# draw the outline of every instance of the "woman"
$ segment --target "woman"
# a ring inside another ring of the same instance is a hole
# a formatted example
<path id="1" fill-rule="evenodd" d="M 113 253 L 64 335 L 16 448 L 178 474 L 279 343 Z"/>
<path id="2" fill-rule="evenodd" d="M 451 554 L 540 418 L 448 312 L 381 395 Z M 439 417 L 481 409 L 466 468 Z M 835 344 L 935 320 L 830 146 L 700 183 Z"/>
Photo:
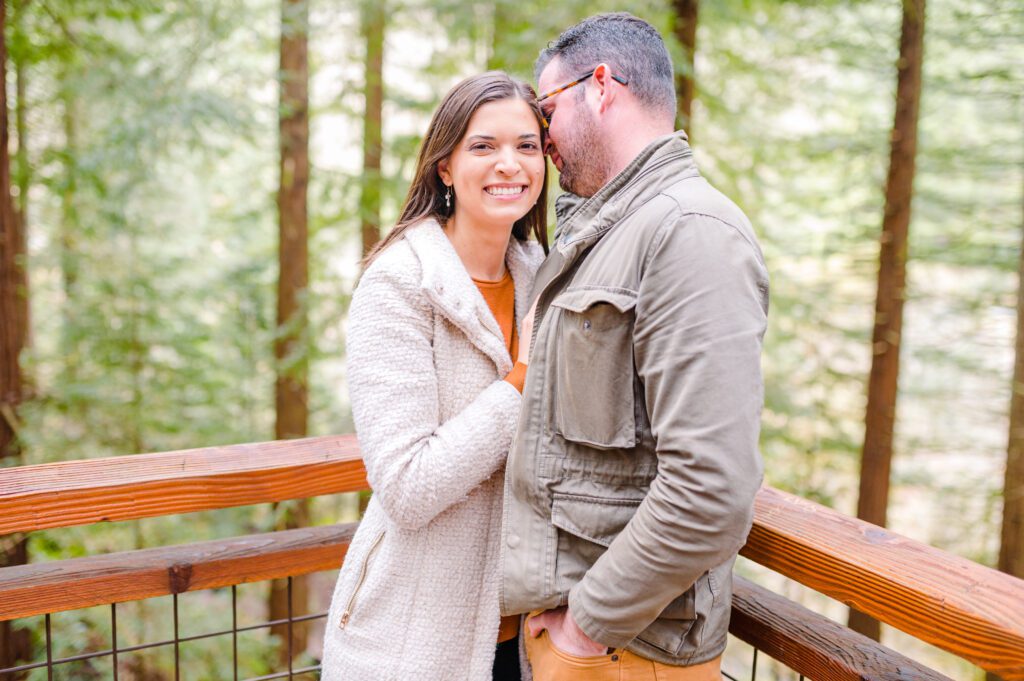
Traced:
<path id="1" fill-rule="evenodd" d="M 518 332 L 527 333 L 528 296 L 546 245 L 546 165 L 543 153 L 543 118 L 531 87 L 498 71 L 463 80 L 448 93 L 433 117 L 421 148 L 416 172 L 398 224 L 370 255 L 351 303 L 347 341 L 349 386 L 355 424 L 373 494 L 339 575 L 325 631 L 323 681 L 482 680 L 517 677 L 516 620 L 501 620 L 498 607 L 499 569 L 498 563 L 504 463 L 517 421 L 526 366 L 511 359 L 518 356 Z M 526 241 L 531 231 L 541 244 Z"/>

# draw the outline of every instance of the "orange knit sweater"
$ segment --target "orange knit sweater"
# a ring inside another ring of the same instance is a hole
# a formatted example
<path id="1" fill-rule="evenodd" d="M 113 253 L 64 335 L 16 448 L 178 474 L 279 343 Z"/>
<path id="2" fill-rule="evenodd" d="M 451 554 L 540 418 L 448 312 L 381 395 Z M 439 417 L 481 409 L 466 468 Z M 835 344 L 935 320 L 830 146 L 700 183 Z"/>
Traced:
<path id="1" fill-rule="evenodd" d="M 522 393 L 525 380 L 527 365 L 515 361 L 518 354 L 518 336 L 515 325 L 514 294 L 514 282 L 507 270 L 504 277 L 498 281 L 473 280 L 483 296 L 500 327 L 508 350 L 515 364 L 505 379 Z"/>
<path id="2" fill-rule="evenodd" d="M 514 282 L 507 270 L 505 276 L 497 282 L 473 279 L 498 323 L 511 357 L 515 360 L 518 353 L 518 337 L 515 324 L 514 299 Z M 515 638 L 518 634 L 519 616 L 502 617 L 498 637 L 499 643 Z M 512 371 L 504 378 L 521 392 L 525 381 L 526 365 L 516 362 Z"/>

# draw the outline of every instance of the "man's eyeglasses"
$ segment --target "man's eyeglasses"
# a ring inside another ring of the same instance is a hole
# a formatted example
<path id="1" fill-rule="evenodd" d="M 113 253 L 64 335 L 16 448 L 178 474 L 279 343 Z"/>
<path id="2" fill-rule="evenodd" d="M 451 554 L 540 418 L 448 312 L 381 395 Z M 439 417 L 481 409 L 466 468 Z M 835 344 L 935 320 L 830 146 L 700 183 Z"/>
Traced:
<path id="1" fill-rule="evenodd" d="M 538 97 L 537 102 L 539 103 L 571 88 L 579 84 L 594 75 L 596 69 L 588 72 L 576 79 L 566 84 L 548 92 Z M 614 74 L 610 77 L 617 82 L 624 86 L 628 86 L 628 81 L 622 77 Z M 545 127 L 549 127 L 551 120 L 551 113 L 544 112 L 542 111 L 545 123 Z"/>

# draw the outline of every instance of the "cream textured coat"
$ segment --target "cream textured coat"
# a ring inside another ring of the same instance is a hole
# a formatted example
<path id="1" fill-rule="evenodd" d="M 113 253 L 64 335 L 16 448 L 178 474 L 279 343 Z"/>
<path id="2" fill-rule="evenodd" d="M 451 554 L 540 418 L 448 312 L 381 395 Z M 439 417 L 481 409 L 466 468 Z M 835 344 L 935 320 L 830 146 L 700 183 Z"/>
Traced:
<path id="1" fill-rule="evenodd" d="M 347 341 L 349 387 L 356 430 L 374 493 L 339 574 L 326 627 L 322 681 L 484 681 L 490 679 L 500 617 L 498 560 L 504 467 L 522 401 L 517 389 L 502 379 L 513 368 L 499 326 L 438 223 L 430 219 L 408 230 L 403 238 L 383 252 L 365 272 L 352 298 Z M 533 277 L 544 255 L 538 244 L 510 240 L 506 263 L 515 283 L 516 324 L 526 315 Z"/>

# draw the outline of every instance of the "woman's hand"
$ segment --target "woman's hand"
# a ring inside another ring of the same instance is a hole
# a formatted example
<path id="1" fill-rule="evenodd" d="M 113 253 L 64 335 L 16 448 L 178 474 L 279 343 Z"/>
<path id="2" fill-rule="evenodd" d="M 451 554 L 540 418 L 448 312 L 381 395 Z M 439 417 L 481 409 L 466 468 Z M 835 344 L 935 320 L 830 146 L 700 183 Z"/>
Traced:
<path id="1" fill-rule="evenodd" d="M 576 623 L 567 607 L 562 607 L 553 610 L 549 610 L 526 620 L 530 636 L 537 637 L 544 629 L 548 630 L 552 645 L 563 652 L 579 657 L 593 657 L 606 655 L 608 651 L 607 647 L 589 638 Z"/>
<path id="2" fill-rule="evenodd" d="M 526 316 L 523 320 L 520 329 L 520 335 L 518 345 L 518 353 L 517 362 L 528 365 L 533 333 L 534 318 L 536 313 L 537 301 L 535 300 Z"/>

